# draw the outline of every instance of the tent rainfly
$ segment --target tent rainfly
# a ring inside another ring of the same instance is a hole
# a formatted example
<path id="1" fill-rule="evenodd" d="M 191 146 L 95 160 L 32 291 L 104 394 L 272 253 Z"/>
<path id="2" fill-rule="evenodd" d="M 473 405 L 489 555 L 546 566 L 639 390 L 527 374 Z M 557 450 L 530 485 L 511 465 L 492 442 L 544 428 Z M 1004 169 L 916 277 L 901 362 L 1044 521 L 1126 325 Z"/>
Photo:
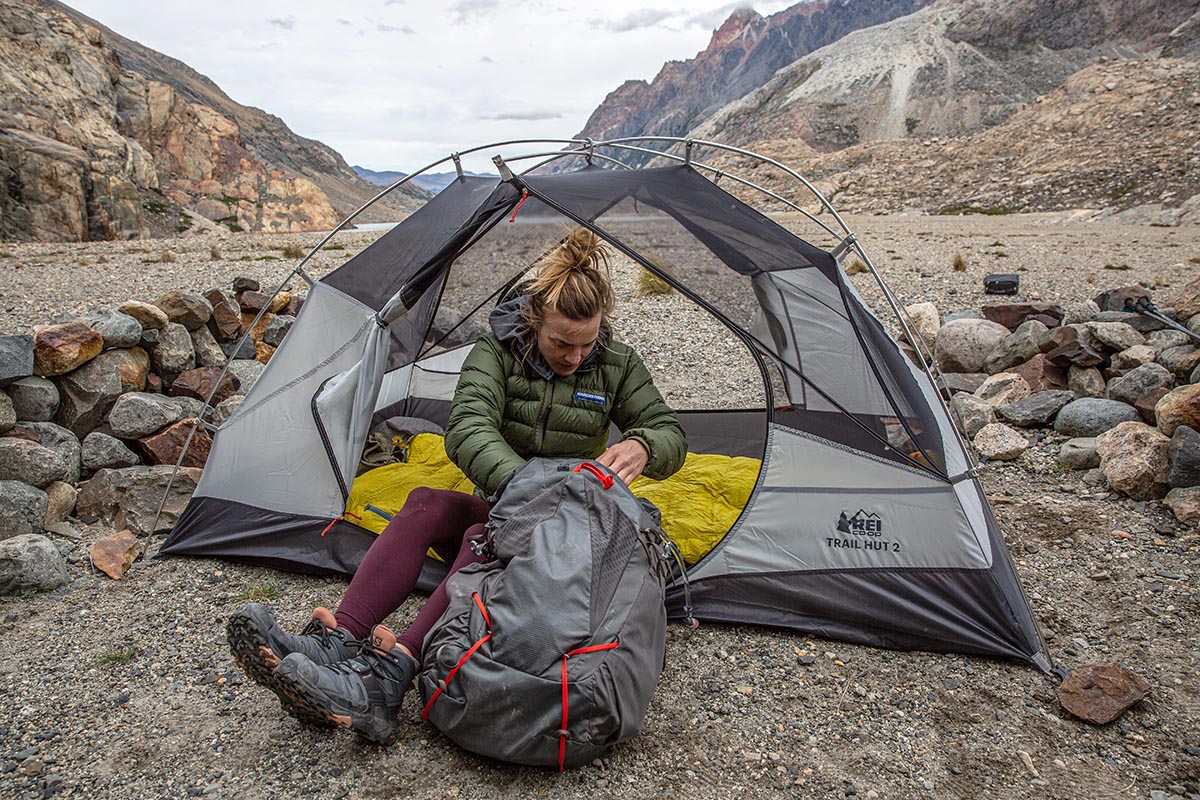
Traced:
<path id="1" fill-rule="evenodd" d="M 1014 658 L 1054 671 L 965 446 L 927 368 L 908 359 L 847 278 L 840 262 L 852 253 L 869 267 L 908 341 L 922 345 L 861 246 L 828 201 L 798 174 L 771 159 L 717 143 L 657 138 L 630 140 L 533 140 L 486 145 L 471 151 L 542 142 L 567 149 L 495 158 L 500 178 L 465 176 L 455 153 L 459 176 L 419 210 L 319 281 L 303 270 L 312 252 L 287 277 L 309 282 L 307 300 L 285 339 L 234 414 L 214 431 L 211 451 L 198 486 L 160 553 L 218 557 L 294 571 L 352 574 L 374 537 L 343 513 L 371 426 L 397 414 L 439 425 L 446 421 L 460 366 L 497 297 L 570 227 L 585 224 L 627 257 L 672 286 L 736 345 L 761 382 L 758 402 L 690 408 L 675 400 L 692 451 L 762 460 L 744 508 L 714 547 L 687 570 L 696 619 L 775 626 L 868 645 Z M 820 215 L 742 178 L 692 158 L 693 147 L 780 169 L 812 194 Z M 718 185 L 723 177 L 744 195 L 757 191 L 832 241 L 828 250 L 811 244 Z M 684 616 L 683 582 L 669 590 L 669 612 Z M 629 154 L 664 166 L 627 167 L 618 157 Z M 437 563 L 430 559 L 422 582 L 428 587 L 438 579 Z M 509 165 L 521 159 L 541 159 L 516 175 Z M 579 168 L 546 174 L 547 162 Z"/>

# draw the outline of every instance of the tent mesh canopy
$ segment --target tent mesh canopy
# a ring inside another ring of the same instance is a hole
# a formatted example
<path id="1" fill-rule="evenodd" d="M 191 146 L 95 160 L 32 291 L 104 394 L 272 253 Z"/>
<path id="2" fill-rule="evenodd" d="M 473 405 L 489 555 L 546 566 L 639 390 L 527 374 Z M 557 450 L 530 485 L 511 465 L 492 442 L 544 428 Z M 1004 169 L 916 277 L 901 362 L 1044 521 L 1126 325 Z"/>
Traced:
<path id="1" fill-rule="evenodd" d="M 298 571 L 352 573 L 373 536 L 343 514 L 368 432 L 395 417 L 416 418 L 434 427 L 445 423 L 462 359 L 488 327 L 489 312 L 574 226 L 587 225 L 610 243 L 618 307 L 611 320 L 614 336 L 638 350 L 687 431 L 690 453 L 755 459 L 761 466 L 739 514 L 688 571 L 697 618 L 780 626 L 875 645 L 1015 657 L 1049 668 L 1035 625 L 970 462 L 928 374 L 905 358 L 880 321 L 867 309 L 831 254 L 790 232 L 794 218 L 762 214 L 686 163 L 622 171 L 588 165 L 573 172 L 499 179 L 461 176 L 418 211 L 313 285 L 300 316 L 237 412 L 217 432 L 201 482 L 161 552 L 218 556 Z M 673 287 L 669 294 L 644 293 L 649 273 Z M 670 592 L 671 613 L 683 613 L 681 581 Z M 431 586 L 439 575 L 432 561 L 423 582 Z"/>

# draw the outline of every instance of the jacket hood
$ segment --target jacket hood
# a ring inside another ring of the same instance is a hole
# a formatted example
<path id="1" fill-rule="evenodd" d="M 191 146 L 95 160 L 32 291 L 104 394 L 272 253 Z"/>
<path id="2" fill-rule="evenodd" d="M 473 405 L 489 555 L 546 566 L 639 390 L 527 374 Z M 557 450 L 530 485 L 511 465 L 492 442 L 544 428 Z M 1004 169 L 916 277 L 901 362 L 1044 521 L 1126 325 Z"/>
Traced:
<path id="1" fill-rule="evenodd" d="M 508 346 L 517 358 L 530 370 L 541 379 L 549 381 L 559 377 L 545 360 L 537 346 L 537 334 L 529 324 L 527 311 L 532 298 L 526 294 L 520 294 L 498 304 L 489 314 L 489 325 L 497 339 Z M 610 340 L 610 334 L 607 322 L 602 322 L 600 332 L 593 350 L 584 358 L 577 372 L 594 368 L 599 361 Z"/>

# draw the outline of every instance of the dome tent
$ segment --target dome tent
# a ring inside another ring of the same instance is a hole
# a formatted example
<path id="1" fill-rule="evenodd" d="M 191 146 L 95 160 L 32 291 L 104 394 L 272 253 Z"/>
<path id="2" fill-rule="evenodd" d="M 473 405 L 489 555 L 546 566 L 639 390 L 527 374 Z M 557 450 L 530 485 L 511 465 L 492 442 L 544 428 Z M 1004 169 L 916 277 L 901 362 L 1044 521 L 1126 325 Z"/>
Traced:
<path id="1" fill-rule="evenodd" d="M 670 285 L 722 327 L 761 378 L 759 402 L 695 409 L 674 401 L 693 452 L 762 459 L 746 506 L 713 548 L 687 571 L 697 619 L 778 626 L 871 645 L 1009 657 L 1052 668 L 970 458 L 928 371 L 909 360 L 847 279 L 840 262 L 853 252 L 869 267 L 908 341 L 920 343 L 858 241 L 825 198 L 800 176 L 768 158 L 715 143 L 660 139 L 562 142 L 567 150 L 496 158 L 500 178 L 466 176 L 460 175 L 423 207 L 319 281 L 303 271 L 311 253 L 291 273 L 309 282 L 308 298 L 291 329 L 236 412 L 213 433 L 212 448 L 198 487 L 159 553 L 215 556 L 296 571 L 351 574 L 374 538 L 344 514 L 365 441 L 373 426 L 396 415 L 444 424 L 460 367 L 492 305 L 569 226 L 586 225 L 617 251 Z M 693 147 L 728 152 L 782 169 L 812 195 L 836 228 L 793 201 L 691 158 Z M 829 250 L 809 243 L 719 186 L 722 177 L 796 211 L 833 242 Z M 625 168 L 621 153 L 649 153 L 646 143 L 684 150 L 655 154 L 662 166 Z M 669 591 L 669 612 L 683 616 L 683 583 Z M 580 168 L 546 175 L 536 168 L 550 161 Z M 523 159 L 541 159 L 535 167 L 514 175 L 509 166 Z M 437 580 L 431 560 L 425 583 Z"/>

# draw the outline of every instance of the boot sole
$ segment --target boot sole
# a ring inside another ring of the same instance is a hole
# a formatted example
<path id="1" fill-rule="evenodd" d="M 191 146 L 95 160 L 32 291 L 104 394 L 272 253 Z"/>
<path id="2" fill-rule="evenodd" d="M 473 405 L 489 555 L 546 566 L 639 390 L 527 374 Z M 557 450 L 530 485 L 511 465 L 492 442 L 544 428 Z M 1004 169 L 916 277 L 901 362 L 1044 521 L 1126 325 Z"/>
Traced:
<path id="1" fill-rule="evenodd" d="M 360 714 L 331 702 L 306 676 L 302 666 L 286 658 L 273 673 L 275 678 L 282 687 L 282 691 L 307 715 L 318 717 L 323 724 L 352 730 L 372 742 L 381 745 L 390 745 L 396 740 L 397 725 L 395 718 L 389 721 L 372 714 Z"/>
<path id="2" fill-rule="evenodd" d="M 279 679 L 273 668 L 281 662 L 278 656 L 271 650 L 259 632 L 261 627 L 252 617 L 240 611 L 231 616 L 226 626 L 227 639 L 232 654 L 238 664 L 249 678 L 276 694 L 284 711 L 302 723 L 330 728 L 334 723 L 323 714 L 314 712 L 290 692 L 287 684 Z"/>

